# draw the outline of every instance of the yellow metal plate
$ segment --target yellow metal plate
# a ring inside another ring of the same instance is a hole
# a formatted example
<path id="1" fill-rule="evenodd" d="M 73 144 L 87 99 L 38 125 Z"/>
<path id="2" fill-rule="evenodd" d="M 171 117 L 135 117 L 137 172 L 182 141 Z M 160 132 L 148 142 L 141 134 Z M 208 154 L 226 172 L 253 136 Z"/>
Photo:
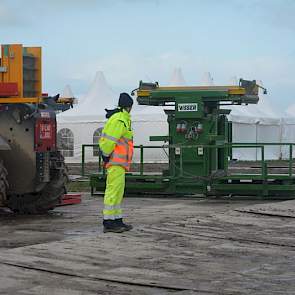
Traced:
<path id="1" fill-rule="evenodd" d="M 234 95 L 242 95 L 246 94 L 246 93 L 245 89 L 240 87 L 241 88 L 234 89 L 230 89 L 228 90 L 229 94 Z"/>
<path id="2" fill-rule="evenodd" d="M 137 92 L 137 96 L 140 97 L 145 97 L 150 95 L 150 90 L 138 90 Z"/>
<path id="3" fill-rule="evenodd" d="M 183 91 L 195 91 L 199 90 L 210 91 L 223 91 L 227 92 L 231 95 L 244 95 L 246 92 L 244 88 L 237 86 L 183 86 L 179 87 L 158 87 L 154 89 L 146 90 L 140 90 L 140 88 L 137 92 L 137 96 L 141 97 L 145 97 L 149 96 L 152 91 L 170 91 L 168 90 L 174 91 L 178 91 L 176 90 Z"/>

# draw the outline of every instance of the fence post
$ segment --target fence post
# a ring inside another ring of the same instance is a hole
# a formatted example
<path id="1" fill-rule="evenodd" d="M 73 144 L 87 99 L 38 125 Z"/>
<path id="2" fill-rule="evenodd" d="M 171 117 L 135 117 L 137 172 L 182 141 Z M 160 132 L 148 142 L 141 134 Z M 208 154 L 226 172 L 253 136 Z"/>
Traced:
<path id="1" fill-rule="evenodd" d="M 142 177 L 144 168 L 143 159 L 143 145 L 140 145 L 140 174 Z"/>
<path id="2" fill-rule="evenodd" d="M 85 165 L 85 146 L 86 145 L 82 144 L 82 160 L 81 173 L 83 177 L 85 173 L 84 163 Z"/>
<path id="3" fill-rule="evenodd" d="M 293 146 L 291 143 L 289 146 L 289 176 L 292 176 L 293 174 L 293 170 L 292 172 L 293 168 L 293 154 L 292 156 L 293 152 Z"/>
<path id="4" fill-rule="evenodd" d="M 265 159 L 264 154 L 264 146 L 260 146 L 261 150 L 261 159 L 262 175 L 263 179 L 265 179 L 266 173 Z"/>
<path id="5" fill-rule="evenodd" d="M 183 176 L 183 164 L 182 149 L 184 147 L 179 147 L 180 149 L 180 176 Z"/>

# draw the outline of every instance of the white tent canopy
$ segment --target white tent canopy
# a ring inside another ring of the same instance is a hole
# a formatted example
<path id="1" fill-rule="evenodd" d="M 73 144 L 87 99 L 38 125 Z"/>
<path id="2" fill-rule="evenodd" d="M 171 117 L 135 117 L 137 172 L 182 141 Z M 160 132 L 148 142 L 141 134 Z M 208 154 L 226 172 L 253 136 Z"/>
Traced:
<path id="1" fill-rule="evenodd" d="M 69 122 L 77 123 L 82 122 L 90 122 L 99 120 L 100 121 L 104 119 L 105 113 L 104 109 L 106 108 L 110 109 L 115 107 L 118 95 L 115 94 L 115 93 L 108 84 L 102 71 L 98 71 L 95 76 L 94 80 L 91 84 L 89 89 L 82 101 L 74 108 L 62 113 L 58 114 L 57 119 L 59 124 Z"/>
<path id="2" fill-rule="evenodd" d="M 173 70 L 169 83 L 170 86 L 185 86 L 186 84 L 185 80 L 182 73 L 182 69 L 179 67 L 177 67 Z"/>
<path id="3" fill-rule="evenodd" d="M 201 83 L 204 86 L 214 86 L 214 82 L 213 77 L 212 77 L 210 72 L 205 72 L 203 75 Z"/>
<path id="4" fill-rule="evenodd" d="M 229 81 L 229 85 L 238 86 L 239 84 L 237 76 L 233 76 L 231 77 L 230 77 Z"/>
<path id="5" fill-rule="evenodd" d="M 71 85 L 66 85 L 63 90 L 61 96 L 61 97 L 68 98 L 73 98 L 74 96 L 74 95 L 70 86 Z"/>
<path id="6" fill-rule="evenodd" d="M 285 112 L 287 115 L 288 116 L 294 118 L 295 118 L 295 104 L 290 105 L 288 108 L 287 108 Z"/>
<path id="7" fill-rule="evenodd" d="M 259 95 L 259 101 L 257 104 L 241 105 L 236 105 L 227 107 L 232 110 L 230 116 L 231 120 L 242 121 L 250 122 L 257 121 L 268 118 L 269 119 L 278 119 L 280 118 L 279 114 L 276 114 L 267 96 L 261 93 Z"/>
<path id="8" fill-rule="evenodd" d="M 263 93 L 260 88 L 259 93 L 259 102 L 256 104 L 250 104 L 246 106 L 230 106 L 231 112 L 228 118 L 232 121 L 233 131 L 233 142 L 238 143 L 260 143 L 273 142 L 277 143 L 282 142 L 282 138 L 283 128 L 281 118 L 276 113 L 269 100 L 269 97 Z M 261 158 L 260 149 L 246 148 L 242 148 L 240 149 L 234 149 L 233 154 L 234 158 L 246 160 L 258 160 Z M 266 159 L 277 159 L 282 157 L 282 147 L 278 146 L 269 146 L 265 148 L 265 155 Z M 262 83 L 257 82 L 261 85 Z"/>
<path id="9" fill-rule="evenodd" d="M 88 144 L 97 143 L 98 137 L 106 121 L 105 114 L 105 108 L 112 109 L 116 106 L 119 95 L 114 92 L 108 84 L 103 73 L 99 71 L 96 76 L 82 102 L 78 104 L 75 108 L 57 115 L 58 131 L 58 136 L 63 136 L 65 145 L 70 147 L 72 151 L 64 154 L 71 156 L 66 157 L 66 162 L 81 162 L 81 151 L 82 144 Z M 168 131 L 167 119 L 162 109 L 157 107 L 137 106 L 135 102 L 135 108 L 131 111 L 132 120 L 132 124 L 134 132 L 134 141 L 135 145 L 141 144 L 145 145 L 154 144 L 149 141 L 149 135 L 166 135 Z M 152 161 L 167 161 L 166 153 L 162 150 L 147 150 L 145 153 L 145 159 L 147 162 Z M 93 153 L 93 149 L 87 149 L 86 154 L 87 160 L 92 161 L 97 160 L 97 155 Z M 136 149 L 135 156 L 135 161 L 139 161 L 139 154 Z"/>

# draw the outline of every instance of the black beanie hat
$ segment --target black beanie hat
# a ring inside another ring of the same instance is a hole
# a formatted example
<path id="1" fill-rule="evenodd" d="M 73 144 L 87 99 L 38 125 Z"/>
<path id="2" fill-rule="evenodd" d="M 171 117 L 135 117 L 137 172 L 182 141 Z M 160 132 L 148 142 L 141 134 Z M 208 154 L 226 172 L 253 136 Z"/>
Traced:
<path id="1" fill-rule="evenodd" d="M 124 107 L 132 107 L 133 103 L 133 100 L 128 93 L 121 93 L 119 99 L 118 106 L 123 108 Z"/>

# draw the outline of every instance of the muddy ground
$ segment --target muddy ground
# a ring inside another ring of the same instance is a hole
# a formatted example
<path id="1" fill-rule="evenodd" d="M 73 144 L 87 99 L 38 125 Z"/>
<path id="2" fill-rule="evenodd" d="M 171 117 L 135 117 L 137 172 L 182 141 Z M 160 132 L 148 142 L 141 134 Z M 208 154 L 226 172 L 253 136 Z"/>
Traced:
<path id="1" fill-rule="evenodd" d="M 127 220 L 135 226 L 134 230 L 121 234 L 103 234 L 101 224 L 102 199 L 84 194 L 81 204 L 56 208 L 51 214 L 43 216 L 16 216 L 3 210 L 0 215 L 0 294 L 113 294 L 175 294 L 179 295 L 194 294 L 295 294 L 295 201 L 280 202 L 252 201 L 245 199 L 179 199 L 129 198 L 125 200 Z"/>

